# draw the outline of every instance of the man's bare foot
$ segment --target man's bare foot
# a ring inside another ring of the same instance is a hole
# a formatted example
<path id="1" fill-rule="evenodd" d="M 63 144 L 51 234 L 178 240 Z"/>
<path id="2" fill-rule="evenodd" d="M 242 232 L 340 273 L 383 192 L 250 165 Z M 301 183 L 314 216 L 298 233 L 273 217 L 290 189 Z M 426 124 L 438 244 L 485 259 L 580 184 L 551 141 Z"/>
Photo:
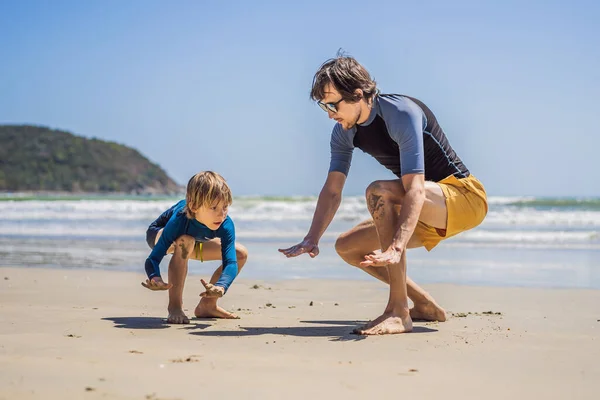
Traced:
<path id="1" fill-rule="evenodd" d="M 374 321 L 381 320 L 378 324 L 367 329 L 355 329 L 354 333 L 362 335 L 376 335 L 391 334 L 406 333 L 412 331 L 413 327 L 411 317 L 407 316 L 403 318 L 392 313 L 386 313 Z"/>
<path id="2" fill-rule="evenodd" d="M 426 303 L 415 304 L 414 306 L 410 311 L 410 315 L 413 320 L 438 321 L 442 322 L 446 321 L 446 314 L 445 310 L 432 300 Z"/>
<path id="3" fill-rule="evenodd" d="M 178 310 L 169 311 L 169 314 L 167 319 L 167 323 L 176 324 L 189 324 L 190 320 L 189 319 L 181 309 L 176 309 Z"/>
<path id="4" fill-rule="evenodd" d="M 227 311 L 216 304 L 216 301 L 207 301 L 204 299 L 202 299 L 196 308 L 194 313 L 197 318 L 212 318 L 235 319 L 240 318 L 236 315 Z"/>
<path id="5" fill-rule="evenodd" d="M 358 331 L 367 330 L 379 324 L 384 321 L 387 317 L 385 313 L 384 314 L 380 316 L 374 320 L 370 321 L 367 323 L 363 325 L 358 328 L 354 329 L 354 333 L 357 333 Z"/>

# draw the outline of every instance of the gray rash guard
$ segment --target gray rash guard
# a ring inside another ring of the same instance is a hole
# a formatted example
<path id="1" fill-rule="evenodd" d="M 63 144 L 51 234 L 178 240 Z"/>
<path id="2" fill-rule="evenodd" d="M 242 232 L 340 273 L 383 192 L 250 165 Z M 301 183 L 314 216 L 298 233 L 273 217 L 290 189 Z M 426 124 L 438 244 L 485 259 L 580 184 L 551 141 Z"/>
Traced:
<path id="1" fill-rule="evenodd" d="M 354 147 L 356 147 L 373 156 L 378 162 L 391 171 L 399 178 L 406 174 L 425 174 L 425 180 L 438 182 L 451 175 L 461 179 L 470 176 L 469 171 L 451 147 L 444 133 L 430 109 L 418 100 L 404 95 L 388 94 L 375 95 L 371 112 L 367 121 L 345 131 L 339 123 L 334 126 L 331 138 L 331 159 L 329 172 L 338 171 L 348 175 Z"/>

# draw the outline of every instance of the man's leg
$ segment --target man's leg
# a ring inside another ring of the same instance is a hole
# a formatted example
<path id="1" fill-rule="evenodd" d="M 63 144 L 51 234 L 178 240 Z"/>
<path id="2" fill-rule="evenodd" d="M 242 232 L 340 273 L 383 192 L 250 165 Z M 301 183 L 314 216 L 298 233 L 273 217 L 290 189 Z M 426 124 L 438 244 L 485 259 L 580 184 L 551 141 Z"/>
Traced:
<path id="1" fill-rule="evenodd" d="M 195 316 L 199 318 L 205 317 L 214 318 L 237 318 L 236 315 L 225 310 L 217 305 L 218 298 L 203 297 L 200 301 L 195 310 Z M 219 239 L 214 239 L 203 243 L 202 257 L 203 261 L 222 260 L 221 249 L 221 244 Z M 248 251 L 244 246 L 236 242 L 236 253 L 238 265 L 238 275 L 247 261 Z M 210 280 L 210 283 L 215 284 L 221 276 L 223 267 L 221 264 L 214 272 Z M 195 253 L 192 257 L 196 257 Z"/>
<path id="2" fill-rule="evenodd" d="M 195 240 L 192 236 L 183 235 L 176 240 L 173 247 L 174 252 L 169 264 L 168 271 L 168 276 L 169 282 L 173 285 L 169 290 L 169 296 L 168 315 L 167 322 L 178 324 L 185 324 L 189 323 L 189 319 L 183 311 L 183 292 L 184 284 L 188 269 L 188 261 L 194 246 Z"/>
<path id="3" fill-rule="evenodd" d="M 335 246 L 337 252 L 344 261 L 351 265 L 359 268 L 372 276 L 389 285 L 389 276 L 387 268 L 375 267 L 362 267 L 360 264 L 366 255 L 380 250 L 380 244 L 378 239 L 377 230 L 372 219 L 361 223 L 349 231 L 342 234 L 337 240 Z M 412 300 L 414 307 L 410 309 L 410 314 L 411 318 L 420 320 L 437 321 L 442 322 L 446 320 L 446 315 L 444 309 L 437 304 L 432 296 L 407 276 L 406 279 L 408 297 Z M 422 246 L 421 240 L 414 234 L 409 241 L 408 248 L 416 248 Z M 373 323 L 372 321 L 363 328 L 369 328 Z"/>
<path id="4" fill-rule="evenodd" d="M 383 314 L 375 320 L 371 327 L 364 329 L 358 328 L 356 332 L 362 334 L 391 334 L 408 332 L 412 331 L 413 326 L 409 311 L 406 278 L 406 251 L 403 251 L 399 263 L 389 264 L 386 267 L 389 279 L 389 299 Z M 402 199 L 381 182 L 373 182 L 367 189 L 367 205 L 374 222 L 380 242 L 380 249 L 383 251 L 389 248 L 399 225 L 399 217 L 397 208 L 402 204 Z"/>
<path id="5" fill-rule="evenodd" d="M 389 301 L 384 313 L 378 318 L 365 330 L 359 330 L 364 334 L 383 334 L 407 332 L 413 329 L 408 307 L 408 294 L 406 274 L 406 249 L 404 249 L 400 262 L 386 266 L 390 288 Z M 391 244 L 399 225 L 398 217 L 405 193 L 401 180 L 375 181 L 367 189 L 367 202 L 379 239 L 380 249 L 386 250 Z M 428 182 L 425 187 L 426 197 L 419 219 L 439 229 L 446 229 L 447 210 L 443 193 L 437 184 Z M 427 293 L 417 287 L 413 287 L 412 295 L 419 303 Z M 374 273 L 377 277 L 385 279 L 385 273 Z"/>

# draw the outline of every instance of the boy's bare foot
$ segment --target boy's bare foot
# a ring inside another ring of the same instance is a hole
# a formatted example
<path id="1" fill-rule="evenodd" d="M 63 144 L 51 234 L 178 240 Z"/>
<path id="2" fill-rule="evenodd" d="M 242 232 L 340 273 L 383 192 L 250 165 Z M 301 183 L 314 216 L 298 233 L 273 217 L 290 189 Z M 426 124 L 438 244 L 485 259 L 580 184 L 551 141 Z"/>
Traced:
<path id="1" fill-rule="evenodd" d="M 207 301 L 204 299 L 202 299 L 197 306 L 194 313 L 197 318 L 212 318 L 235 319 L 240 318 L 236 315 L 227 311 L 216 304 L 216 301 Z"/>
<path id="2" fill-rule="evenodd" d="M 415 320 L 436 321 L 442 322 L 446 321 L 446 314 L 445 310 L 441 307 L 434 301 L 430 301 L 426 303 L 415 304 L 413 308 L 409 310 L 411 318 Z"/>
<path id="3" fill-rule="evenodd" d="M 181 309 L 176 309 L 178 310 L 169 311 L 169 314 L 167 319 L 167 323 L 176 324 L 189 324 L 190 320 L 189 319 Z"/>
<path id="4" fill-rule="evenodd" d="M 373 335 L 394 334 L 410 332 L 413 328 L 410 316 L 401 317 L 392 313 L 387 313 L 373 321 L 382 321 L 377 324 L 367 329 L 358 328 L 354 330 L 354 333 L 362 335 Z"/>

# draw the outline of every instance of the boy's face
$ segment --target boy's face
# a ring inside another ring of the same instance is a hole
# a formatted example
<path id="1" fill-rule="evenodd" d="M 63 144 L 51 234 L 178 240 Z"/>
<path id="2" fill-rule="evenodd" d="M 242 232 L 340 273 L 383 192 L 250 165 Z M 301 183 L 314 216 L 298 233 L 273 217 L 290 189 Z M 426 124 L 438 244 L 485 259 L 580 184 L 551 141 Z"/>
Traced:
<path id="1" fill-rule="evenodd" d="M 229 205 L 223 202 L 216 202 L 211 205 L 205 205 L 199 208 L 195 213 L 196 220 L 205 225 L 210 229 L 214 230 L 218 229 L 223 222 L 227 216 L 228 210 Z"/>

